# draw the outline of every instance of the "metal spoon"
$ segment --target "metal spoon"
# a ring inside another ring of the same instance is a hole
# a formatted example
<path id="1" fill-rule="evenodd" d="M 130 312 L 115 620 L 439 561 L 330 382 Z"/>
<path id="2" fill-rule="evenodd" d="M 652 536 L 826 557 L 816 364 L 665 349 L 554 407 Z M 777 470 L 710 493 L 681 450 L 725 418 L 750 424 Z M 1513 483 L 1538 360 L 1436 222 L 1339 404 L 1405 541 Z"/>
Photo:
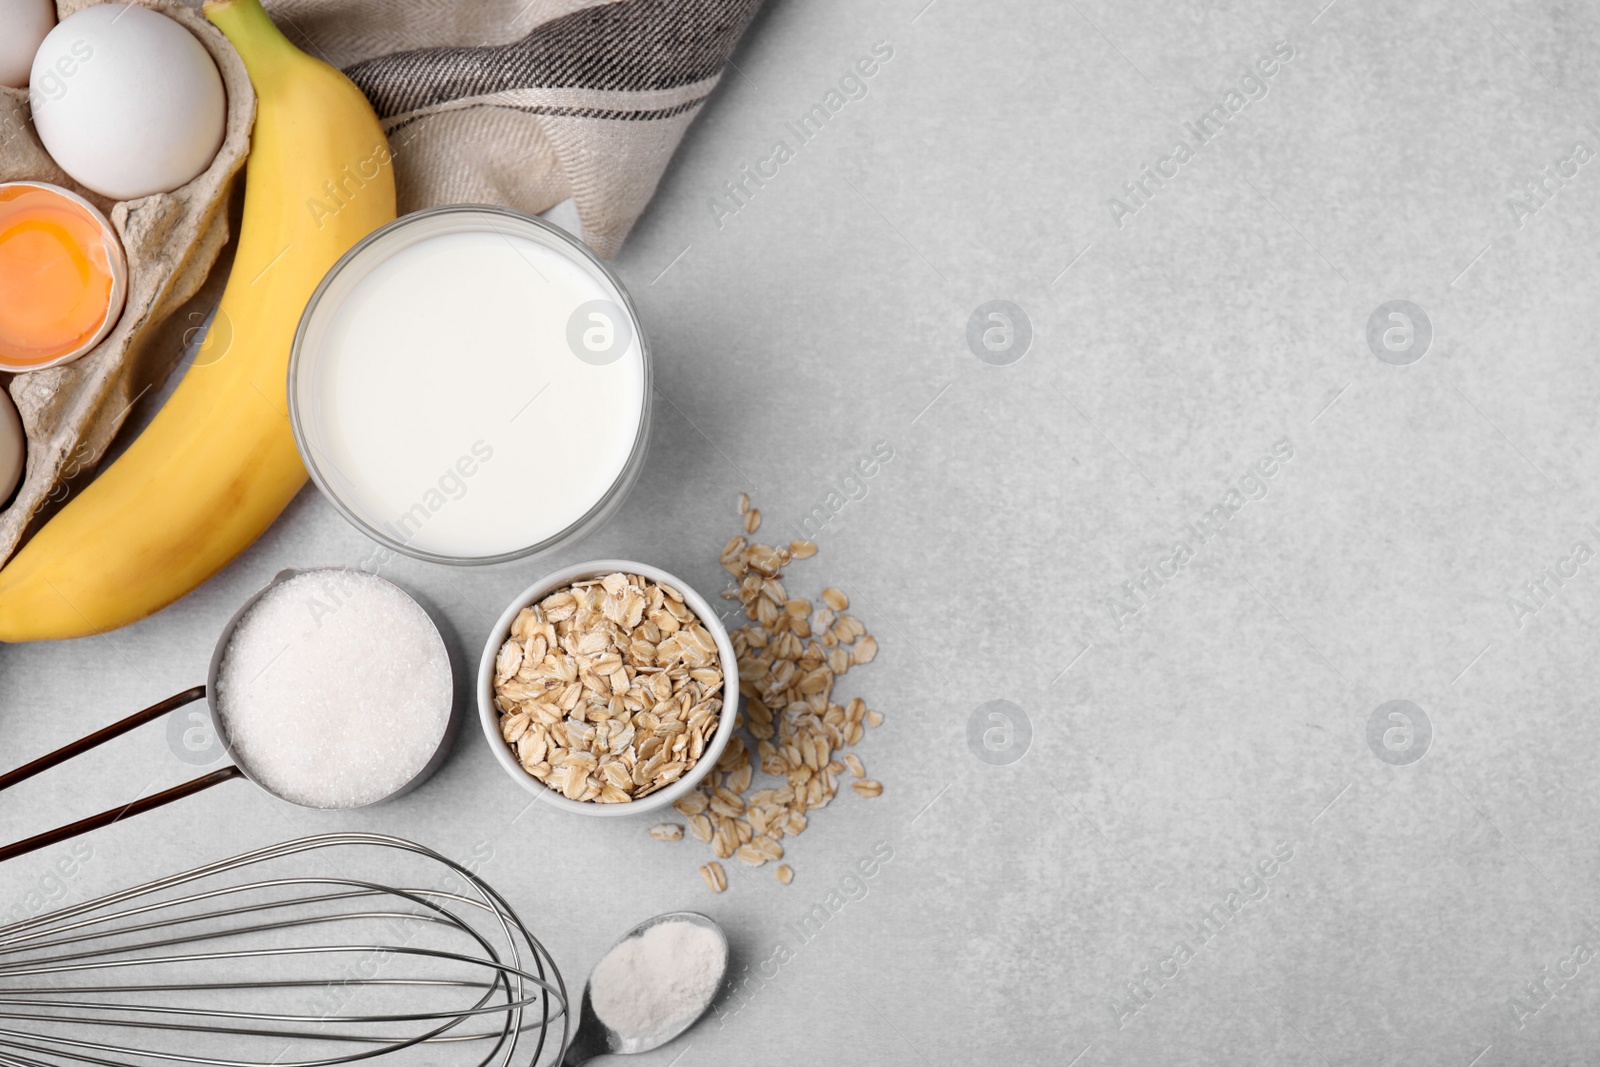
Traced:
<path id="1" fill-rule="evenodd" d="M 599 1019 L 593 1007 L 591 995 L 591 980 L 585 984 L 578 1028 L 561 1061 L 562 1067 L 577 1067 L 601 1055 L 642 1053 L 656 1049 L 684 1033 L 705 1014 L 715 999 L 715 990 L 700 1011 L 672 1029 L 643 1038 L 626 1037 L 612 1029 Z M 669 922 L 688 922 L 713 932 L 723 948 L 716 988 L 720 988 L 722 978 L 727 972 L 729 953 L 726 935 L 715 921 L 700 913 L 681 911 L 654 916 L 630 930 L 606 951 L 607 956 L 626 941 L 639 936 L 652 927 Z"/>

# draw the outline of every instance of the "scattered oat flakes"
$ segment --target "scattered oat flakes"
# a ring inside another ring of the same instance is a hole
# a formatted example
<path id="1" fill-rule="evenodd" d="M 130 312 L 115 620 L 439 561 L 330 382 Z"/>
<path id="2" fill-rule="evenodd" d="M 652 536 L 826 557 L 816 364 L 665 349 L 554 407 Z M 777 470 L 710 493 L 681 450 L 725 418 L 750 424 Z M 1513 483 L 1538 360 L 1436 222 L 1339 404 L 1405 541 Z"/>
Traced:
<path id="1" fill-rule="evenodd" d="M 718 728 L 723 704 L 723 677 L 715 641 L 677 590 L 639 576 L 615 573 L 560 589 L 519 613 L 496 657 L 494 698 L 503 737 L 527 772 L 571 800 L 626 804 L 680 779 L 698 761 Z"/>
<path id="2" fill-rule="evenodd" d="M 852 783 L 852 789 L 863 797 L 876 797 L 882 794 L 883 788 L 880 782 L 873 780 L 862 780 Z"/>
<path id="3" fill-rule="evenodd" d="M 720 863 L 714 861 L 701 866 L 700 872 L 704 880 L 713 893 L 721 893 L 727 888 L 726 874 Z"/>
<path id="4" fill-rule="evenodd" d="M 674 802 L 673 807 L 684 815 L 692 815 L 699 814 L 705 811 L 708 805 L 708 801 L 704 794 L 697 792 L 692 792 L 685 795 Z"/>
<path id="5" fill-rule="evenodd" d="M 684 835 L 684 828 L 681 824 L 663 823 L 652 827 L 649 832 L 651 837 L 658 840 L 669 841 L 681 840 Z"/>
<path id="6" fill-rule="evenodd" d="M 879 796 L 882 784 L 865 779 L 860 759 L 842 750 L 861 741 L 865 724 L 877 725 L 883 718 L 857 697 L 843 706 L 833 700 L 835 684 L 849 669 L 873 661 L 878 647 L 861 622 L 848 613 L 849 599 L 839 588 L 825 588 L 818 604 L 787 593 L 782 571 L 790 561 L 815 557 L 818 546 L 807 540 L 776 548 L 749 541 L 760 522 L 759 514 L 741 494 L 740 511 L 744 532 L 727 540 L 718 559 L 735 584 L 721 595 L 739 602 L 749 622 L 731 635 L 740 670 L 741 704 L 737 718 L 738 729 L 717 764 L 694 791 L 674 802 L 692 836 L 708 844 L 719 861 L 734 858 L 753 867 L 784 858 L 782 838 L 800 834 L 808 827 L 808 813 L 826 806 L 838 792 L 839 778 L 847 769 L 857 780 L 852 786 L 861 795 Z M 787 886 L 794 871 L 786 863 L 778 869 L 778 880 Z M 701 871 L 711 885 L 711 867 L 722 875 L 720 864 L 710 863 Z M 757 771 L 777 782 L 757 782 Z"/>

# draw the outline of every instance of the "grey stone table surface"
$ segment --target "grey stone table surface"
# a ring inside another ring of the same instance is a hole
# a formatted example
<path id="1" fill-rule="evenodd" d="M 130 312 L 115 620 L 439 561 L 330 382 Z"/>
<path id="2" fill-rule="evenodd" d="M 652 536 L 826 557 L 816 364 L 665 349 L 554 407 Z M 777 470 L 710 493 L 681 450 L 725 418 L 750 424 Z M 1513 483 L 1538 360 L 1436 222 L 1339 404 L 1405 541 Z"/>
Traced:
<path id="1" fill-rule="evenodd" d="M 726 924 L 746 971 L 706 1024 L 640 1064 L 812 1063 L 820 1054 L 889 1065 L 1012 1061 L 1100 1067 L 1157 1063 L 1485 1066 L 1592 1062 L 1600 1031 L 1599 664 L 1592 652 L 1600 621 L 1599 254 L 1600 8 L 1542 0 L 1231 0 L 1222 3 L 819 0 L 765 11 L 617 265 L 638 300 L 657 355 L 657 417 L 644 477 L 617 518 L 583 545 L 547 560 L 465 571 L 400 560 L 384 573 L 444 607 L 462 647 L 475 654 L 505 601 L 546 569 L 582 558 L 623 555 L 655 562 L 713 594 L 741 489 L 779 532 L 814 528 L 821 554 L 791 571 L 795 591 L 847 590 L 882 651 L 843 683 L 887 718 L 858 748 L 883 797 L 840 796 L 790 848 L 794 885 L 730 864 L 730 890 L 713 898 L 696 874 L 703 846 L 650 841 L 642 824 L 531 810 L 471 729 L 435 780 L 397 802 L 345 816 L 298 811 L 234 784 L 93 835 L 93 859 L 59 885 L 44 853 L 6 865 L 0 907 L 14 914 L 298 834 L 334 828 L 397 832 L 464 858 L 487 847 L 483 875 L 507 893 L 577 981 L 622 928 L 668 908 L 702 908 Z M 106 638 L 0 649 L 0 727 L 9 764 L 200 680 L 218 628 L 244 598 L 283 566 L 359 563 L 372 546 L 309 489 L 252 551 L 179 605 Z M 151 727 L 15 791 L 0 809 L 7 840 L 192 775 Z M 879 846 L 893 854 L 858 891 L 844 878 Z M 830 918 L 804 943 L 792 929 L 817 904 Z M 893 453 L 869 479 L 851 474 L 875 446 Z M 795 128 L 816 104 L 828 118 L 807 138 Z"/>

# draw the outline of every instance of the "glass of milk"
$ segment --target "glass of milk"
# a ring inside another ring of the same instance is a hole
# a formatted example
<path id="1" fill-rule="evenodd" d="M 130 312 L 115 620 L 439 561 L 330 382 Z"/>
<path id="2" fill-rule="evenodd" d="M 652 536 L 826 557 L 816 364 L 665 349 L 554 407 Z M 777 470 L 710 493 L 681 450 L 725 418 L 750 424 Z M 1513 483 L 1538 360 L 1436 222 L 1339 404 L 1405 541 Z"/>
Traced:
<path id="1" fill-rule="evenodd" d="M 310 300 L 295 335 L 289 377 L 290 418 L 301 456 L 321 492 L 354 524 L 389 549 L 433 562 L 467 564 L 500 562 L 567 546 L 597 527 L 616 509 L 638 475 L 648 436 L 651 391 L 649 355 L 633 304 L 617 277 L 579 241 L 540 219 L 496 206 L 448 206 L 409 214 L 364 238 L 331 269 Z"/>

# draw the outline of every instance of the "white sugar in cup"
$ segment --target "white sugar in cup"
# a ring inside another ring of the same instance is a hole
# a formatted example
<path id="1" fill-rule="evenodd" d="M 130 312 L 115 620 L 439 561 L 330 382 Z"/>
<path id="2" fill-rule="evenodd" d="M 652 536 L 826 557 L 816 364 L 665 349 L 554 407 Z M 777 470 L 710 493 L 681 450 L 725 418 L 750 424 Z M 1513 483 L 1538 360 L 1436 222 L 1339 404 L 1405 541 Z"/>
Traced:
<path id="1" fill-rule="evenodd" d="M 361 807 L 394 797 L 420 784 L 445 760 L 460 725 L 449 651 L 429 613 L 402 589 L 379 576 L 356 569 L 324 568 L 283 572 L 239 610 L 222 635 L 213 656 L 208 685 L 213 721 L 232 758 L 245 775 L 273 795 L 302 807 L 332 809 Z"/>
<path id="2" fill-rule="evenodd" d="M 609 517 L 634 482 L 645 451 L 650 409 L 649 355 L 631 300 L 614 274 L 573 237 L 540 219 L 497 207 L 451 206 L 411 214 L 371 234 L 335 264 L 307 305 L 295 339 L 289 379 L 290 416 L 298 445 L 312 478 L 346 518 L 391 550 L 442 563 L 494 563 L 570 545 Z"/>

